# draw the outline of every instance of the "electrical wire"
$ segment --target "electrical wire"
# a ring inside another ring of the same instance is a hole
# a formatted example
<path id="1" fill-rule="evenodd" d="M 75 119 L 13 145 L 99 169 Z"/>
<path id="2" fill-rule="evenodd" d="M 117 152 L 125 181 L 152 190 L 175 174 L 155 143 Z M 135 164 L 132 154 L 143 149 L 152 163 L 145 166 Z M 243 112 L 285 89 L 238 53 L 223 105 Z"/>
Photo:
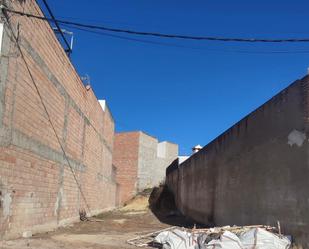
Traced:
<path id="1" fill-rule="evenodd" d="M 292 43 L 305 42 L 309 42 L 309 38 L 284 38 L 280 39 L 252 38 L 234 38 L 226 37 L 204 36 L 194 36 L 173 34 L 150 32 L 139 31 L 128 29 L 113 28 L 111 27 L 100 25 L 94 25 L 75 22 L 65 20 L 55 19 L 44 17 L 7 8 L 5 6 L 1 6 L 1 8 L 9 12 L 14 13 L 20 15 L 47 21 L 52 22 L 56 22 L 58 23 L 71 25 L 84 28 L 99 30 L 114 32 L 119 33 L 126 33 L 132 35 L 148 36 L 166 38 L 179 39 L 196 40 L 228 42 L 235 42 L 258 43 Z"/>
<path id="2" fill-rule="evenodd" d="M 42 104 L 44 110 L 47 116 L 49 122 L 55 135 L 58 142 L 63 153 L 65 159 L 72 173 L 74 179 L 81 194 L 87 208 L 90 214 L 91 211 L 81 187 L 73 168 L 67 155 L 60 139 L 58 135 L 55 127 L 52 121 L 51 117 L 49 113 L 46 105 L 43 99 L 43 97 L 33 76 L 24 54 L 19 43 L 18 39 L 15 34 L 12 26 L 9 20 L 9 17 L 5 11 L 4 12 L 4 16 L 8 24 L 8 26 L 12 34 L 12 36 L 17 46 L 18 50 L 20 53 L 21 57 L 25 64 L 28 73 L 34 86 L 37 93 Z"/>
<path id="3" fill-rule="evenodd" d="M 141 39 L 129 37 L 118 35 L 112 34 L 102 31 L 91 30 L 84 28 L 73 26 L 66 24 L 61 24 L 66 27 L 71 28 L 85 32 L 114 38 L 124 40 L 149 44 L 156 45 L 166 46 L 170 47 L 187 48 L 185 49 L 201 50 L 213 52 L 227 52 L 231 53 L 252 54 L 304 54 L 309 53 L 309 50 L 296 50 L 292 51 L 286 50 L 258 51 L 254 51 L 239 49 L 213 49 L 202 47 L 198 47 L 188 46 L 172 43 L 165 43 L 156 41 Z"/>
<path id="4" fill-rule="evenodd" d="M 59 32 L 65 44 L 66 44 L 68 53 L 69 53 L 73 52 L 71 51 L 71 47 L 66 39 L 66 38 L 63 33 L 57 21 L 54 16 L 52 11 L 47 2 L 47 0 L 42 0 L 45 6 L 51 17 L 54 21 L 55 26 L 56 24 L 57 29 Z"/>

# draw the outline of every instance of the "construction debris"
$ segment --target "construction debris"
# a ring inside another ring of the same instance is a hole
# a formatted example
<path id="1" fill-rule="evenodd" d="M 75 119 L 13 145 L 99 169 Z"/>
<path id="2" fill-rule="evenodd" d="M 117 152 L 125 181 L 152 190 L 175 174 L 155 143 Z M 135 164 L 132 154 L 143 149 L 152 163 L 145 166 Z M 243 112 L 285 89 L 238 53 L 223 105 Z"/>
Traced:
<path id="1" fill-rule="evenodd" d="M 171 227 L 161 230 L 150 233 L 145 234 L 134 238 L 126 241 L 128 244 L 133 245 L 137 247 L 145 247 L 150 245 L 155 246 L 155 244 L 157 244 L 154 240 L 160 233 L 173 230 L 177 228 L 174 226 L 172 227 Z"/>
<path id="2" fill-rule="evenodd" d="M 151 246 L 156 247 L 160 246 L 164 249 L 220 249 L 288 249 L 292 242 L 286 237 L 278 233 L 278 229 L 273 227 L 261 225 L 255 225 L 253 226 L 237 226 L 229 227 L 231 226 L 209 228 L 205 229 L 188 229 L 176 227 L 172 227 L 155 232 L 143 235 L 127 241 L 130 244 L 139 247 L 144 247 Z"/>

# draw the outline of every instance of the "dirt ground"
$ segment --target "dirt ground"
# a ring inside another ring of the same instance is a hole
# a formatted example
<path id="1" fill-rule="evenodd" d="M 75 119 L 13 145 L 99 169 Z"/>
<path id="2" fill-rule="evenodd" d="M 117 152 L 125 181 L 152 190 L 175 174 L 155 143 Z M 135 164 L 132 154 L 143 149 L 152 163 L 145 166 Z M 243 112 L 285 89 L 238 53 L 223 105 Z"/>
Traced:
<path id="1" fill-rule="evenodd" d="M 123 208 L 99 215 L 95 218 L 100 221 L 92 221 L 80 222 L 64 228 L 60 228 L 55 231 L 41 234 L 37 234 L 28 239 L 20 239 L 8 241 L 0 241 L 0 249 L 19 249 L 23 248 L 36 249 L 79 249 L 83 248 L 92 249 L 113 249 L 138 248 L 126 243 L 127 240 L 143 234 L 159 230 L 169 227 L 170 225 L 160 222 L 159 220 L 148 207 L 148 196 L 140 196 Z"/>
<path id="2" fill-rule="evenodd" d="M 148 202 L 152 197 L 140 195 L 135 198 L 125 206 L 110 212 L 104 213 L 92 218 L 91 221 L 79 222 L 66 227 L 60 228 L 52 232 L 37 234 L 30 238 L 26 239 L 19 239 L 7 241 L 0 241 L 0 249 L 20 249 L 24 248 L 35 249 L 123 249 L 139 248 L 128 244 L 126 241 L 135 237 L 167 228 L 173 226 L 180 226 L 191 227 L 194 225 L 200 226 L 178 214 L 168 195 L 164 194 L 164 200 L 156 199 L 154 201 L 156 208 L 151 207 L 152 211 L 148 208 Z M 293 246 L 294 249 L 302 247 Z M 145 248 L 155 248 L 153 247 L 142 247 Z"/>

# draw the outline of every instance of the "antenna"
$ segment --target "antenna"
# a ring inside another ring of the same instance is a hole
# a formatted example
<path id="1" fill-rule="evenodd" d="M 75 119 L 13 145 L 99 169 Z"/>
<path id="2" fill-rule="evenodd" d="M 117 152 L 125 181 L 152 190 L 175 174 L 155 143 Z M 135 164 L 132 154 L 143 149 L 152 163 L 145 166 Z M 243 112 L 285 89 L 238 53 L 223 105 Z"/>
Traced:
<path id="1" fill-rule="evenodd" d="M 60 34 L 62 31 L 62 33 L 67 35 L 70 36 L 70 45 L 69 43 L 70 47 L 67 49 L 65 49 L 65 51 L 68 55 L 69 57 L 73 50 L 74 37 L 74 33 L 65 29 L 60 29 L 60 30 L 56 27 L 51 28 L 53 29 L 56 34 Z"/>
<path id="2" fill-rule="evenodd" d="M 83 83 L 87 90 L 89 90 L 91 88 L 90 83 L 90 76 L 87 74 L 84 75 L 86 76 L 82 76 L 80 77 Z"/>

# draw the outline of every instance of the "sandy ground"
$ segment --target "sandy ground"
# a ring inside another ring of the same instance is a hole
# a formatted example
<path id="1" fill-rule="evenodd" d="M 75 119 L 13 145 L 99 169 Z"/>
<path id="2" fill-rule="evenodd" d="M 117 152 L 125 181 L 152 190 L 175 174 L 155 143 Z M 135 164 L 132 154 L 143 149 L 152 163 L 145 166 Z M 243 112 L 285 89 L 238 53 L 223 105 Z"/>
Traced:
<path id="1" fill-rule="evenodd" d="M 83 248 L 104 249 L 112 249 L 137 248 L 126 243 L 127 240 L 143 234 L 163 229 L 170 226 L 160 222 L 147 207 L 148 205 L 148 198 L 144 197 L 139 197 L 123 208 L 99 215 L 96 219 L 102 220 L 99 222 L 81 222 L 55 231 L 42 234 L 38 234 L 28 239 L 20 239 L 8 241 L 0 241 L 0 249 L 19 249 L 23 248 L 36 249 L 79 249 Z"/>

